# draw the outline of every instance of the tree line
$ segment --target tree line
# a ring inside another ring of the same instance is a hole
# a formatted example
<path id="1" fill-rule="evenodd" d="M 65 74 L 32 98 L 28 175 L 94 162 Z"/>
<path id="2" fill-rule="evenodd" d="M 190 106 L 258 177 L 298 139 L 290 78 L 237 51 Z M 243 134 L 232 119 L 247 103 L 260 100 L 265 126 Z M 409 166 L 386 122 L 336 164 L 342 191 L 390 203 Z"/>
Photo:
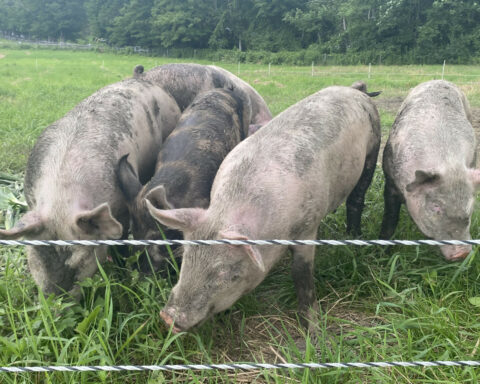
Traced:
<path id="1" fill-rule="evenodd" d="M 405 62 L 439 62 L 444 59 L 457 62 L 471 61 L 480 54 L 480 2 L 471 0 L 462 1 L 458 0 L 0 0 L 0 32 L 38 39 L 102 41 L 115 46 L 140 46 L 154 50 L 173 48 L 178 49 L 197 49 L 277 52 L 284 51 L 307 51 L 315 58 L 325 55 L 344 55 L 379 58 L 386 62 L 401 59 Z"/>

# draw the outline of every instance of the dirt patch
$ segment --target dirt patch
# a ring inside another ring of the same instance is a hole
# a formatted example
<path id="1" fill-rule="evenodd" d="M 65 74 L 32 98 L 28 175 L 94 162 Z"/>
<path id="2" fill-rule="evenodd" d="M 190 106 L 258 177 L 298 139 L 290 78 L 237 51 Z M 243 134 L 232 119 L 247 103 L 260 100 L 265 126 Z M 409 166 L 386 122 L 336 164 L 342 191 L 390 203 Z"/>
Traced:
<path id="1" fill-rule="evenodd" d="M 381 95 L 378 99 L 374 99 L 374 102 L 378 109 L 387 111 L 389 113 L 396 115 L 403 101 L 403 98 L 398 96 L 389 98 L 382 98 L 382 96 Z"/>
<path id="2" fill-rule="evenodd" d="M 32 55 L 31 54 L 31 52 L 29 51 L 25 51 L 25 54 L 28 56 Z"/>
<path id="3" fill-rule="evenodd" d="M 6 55 L 0 53 L 0 59 L 2 59 L 6 57 Z"/>

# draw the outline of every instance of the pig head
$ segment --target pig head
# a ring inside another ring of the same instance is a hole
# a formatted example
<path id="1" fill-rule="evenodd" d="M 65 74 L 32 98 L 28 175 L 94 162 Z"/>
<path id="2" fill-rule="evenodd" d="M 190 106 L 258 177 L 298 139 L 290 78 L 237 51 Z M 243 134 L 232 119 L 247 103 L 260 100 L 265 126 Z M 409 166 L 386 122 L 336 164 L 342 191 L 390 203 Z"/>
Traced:
<path id="1" fill-rule="evenodd" d="M 185 246 L 179 280 L 173 289 L 166 305 L 160 315 L 169 326 L 176 322 L 172 331 L 177 332 L 188 329 L 201 323 L 218 312 L 224 311 L 234 304 L 239 298 L 253 289 L 263 280 L 267 272 L 258 246 L 246 245 L 217 245 L 215 246 Z M 235 240 L 248 240 L 247 236 L 239 231 L 228 229 L 214 230 L 217 220 L 210 218 L 208 210 L 197 208 L 189 208 L 170 210 L 159 210 L 147 201 L 147 205 L 152 216 L 166 226 L 182 231 L 186 240 L 207 238 L 212 239 L 217 238 Z M 204 273 L 192 276 L 192 271 L 197 270 L 202 265 Z"/>
<path id="2" fill-rule="evenodd" d="M 123 225 L 113 217 L 108 203 L 104 203 L 92 209 L 81 209 L 60 219 L 59 215 L 53 219 L 44 215 L 42 211 L 30 211 L 22 217 L 11 230 L 0 230 L 0 238 L 9 239 L 16 239 L 22 237 L 39 240 L 43 239 L 47 240 L 51 239 L 74 240 L 116 239 L 121 237 L 123 232 Z M 57 293 L 68 292 L 77 297 L 78 289 L 72 291 L 74 283 L 92 275 L 97 269 L 97 261 L 104 262 L 107 254 L 105 246 L 98 247 L 78 246 L 59 246 L 34 246 L 27 247 L 29 269 L 34 279 L 42 290 L 47 293 Z"/>
<path id="3" fill-rule="evenodd" d="M 422 232 L 428 237 L 441 240 L 456 239 L 470 240 L 470 223 L 475 201 L 474 195 L 480 184 L 480 171 L 475 169 L 465 169 L 451 171 L 440 169 L 416 170 L 414 180 L 406 186 L 406 204 L 409 214 Z M 452 261 L 465 258 L 470 252 L 472 247 L 468 245 L 444 245 L 439 248 L 446 259 Z"/>

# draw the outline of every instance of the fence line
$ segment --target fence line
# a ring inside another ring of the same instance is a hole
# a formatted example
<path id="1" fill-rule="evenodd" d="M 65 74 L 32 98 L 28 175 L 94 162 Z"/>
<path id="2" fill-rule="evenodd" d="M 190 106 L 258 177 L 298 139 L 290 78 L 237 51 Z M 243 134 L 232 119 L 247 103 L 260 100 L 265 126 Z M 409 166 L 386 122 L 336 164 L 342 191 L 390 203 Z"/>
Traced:
<path id="1" fill-rule="evenodd" d="M 480 78 L 480 74 L 470 74 L 446 73 L 446 63 L 444 60 L 443 65 L 439 65 L 439 73 L 416 73 L 404 74 L 385 72 L 378 72 L 374 71 L 375 66 L 370 63 L 362 65 L 366 67 L 365 71 L 347 72 L 337 72 L 318 70 L 318 68 L 334 66 L 343 67 L 356 66 L 354 65 L 345 65 L 327 64 L 320 65 L 313 62 L 310 69 L 309 66 L 300 66 L 298 70 L 284 70 L 278 69 L 281 65 L 277 66 L 275 69 L 271 67 L 271 63 L 264 65 L 268 68 L 264 70 L 251 70 L 242 68 L 242 74 L 261 73 L 265 73 L 269 76 L 276 74 L 287 74 L 311 76 L 332 75 L 364 76 L 370 79 L 375 76 L 400 77 L 434 77 L 442 78 L 449 77 Z M 61 49 L 86 50 L 102 50 L 100 49 L 113 50 L 119 52 L 148 53 L 152 52 L 148 48 L 144 48 L 140 46 L 134 46 L 120 47 L 97 44 L 80 44 L 64 42 L 57 42 L 42 40 L 31 40 L 15 36 L 5 35 L 0 33 L 0 38 L 16 42 L 35 45 L 43 47 L 53 47 Z M 240 64 L 248 65 L 248 63 L 237 62 L 237 74 L 240 74 Z M 168 49 L 165 49 L 163 56 L 168 57 Z M 193 50 L 193 58 L 195 60 L 196 50 Z M 380 64 L 376 67 L 389 67 L 384 65 Z M 389 81 L 400 81 L 395 79 L 389 79 Z M 466 82 L 462 84 L 471 84 L 474 82 Z M 293 66 L 286 65 L 288 68 Z"/>
<path id="2" fill-rule="evenodd" d="M 0 38 L 16 42 L 20 44 L 30 44 L 39 46 L 44 47 L 53 47 L 61 49 L 86 50 L 106 49 L 121 52 L 125 52 L 132 51 L 135 53 L 148 53 L 151 51 L 147 48 L 144 48 L 140 46 L 130 46 L 122 47 L 110 46 L 98 44 L 81 44 L 65 42 L 57 42 L 46 40 L 32 40 L 1 34 Z"/>
<path id="3" fill-rule="evenodd" d="M 111 372 L 134 371 L 182 371 L 191 370 L 195 371 L 204 370 L 247 370 L 245 371 L 268 369 L 313 369 L 354 368 L 371 368 L 418 367 L 428 368 L 433 367 L 476 367 L 480 366 L 480 361 L 471 360 L 459 361 L 418 361 L 404 362 L 400 361 L 394 362 L 373 362 L 319 363 L 279 363 L 275 364 L 263 363 L 239 363 L 217 364 L 187 364 L 165 365 L 125 365 L 103 366 L 36 366 L 14 367 L 0 367 L 0 372 L 11 373 L 50 372 L 91 372 L 106 371 Z"/>
<path id="4" fill-rule="evenodd" d="M 268 240 L 232 240 L 228 239 L 206 240 L 172 240 L 169 239 L 165 240 L 0 240 L 0 245 L 7 246 L 122 246 L 126 245 L 137 246 L 160 245 L 189 245 L 200 246 L 223 245 L 281 245 L 286 246 L 309 245 L 314 246 L 318 245 L 343 246 L 392 246 L 396 245 L 413 246 L 427 245 L 432 246 L 455 245 L 480 245 L 480 239 L 466 240 L 362 240 L 358 239 L 350 240 L 282 240 L 278 239 Z"/>

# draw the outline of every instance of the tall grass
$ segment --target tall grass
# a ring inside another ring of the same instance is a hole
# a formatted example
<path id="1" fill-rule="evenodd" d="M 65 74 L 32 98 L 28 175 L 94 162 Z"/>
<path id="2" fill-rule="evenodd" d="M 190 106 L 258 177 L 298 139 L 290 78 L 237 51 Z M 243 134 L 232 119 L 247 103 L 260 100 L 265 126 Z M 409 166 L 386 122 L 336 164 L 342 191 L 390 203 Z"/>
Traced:
<path id="1" fill-rule="evenodd" d="M 212 363 L 246 361 L 278 362 L 289 361 L 350 361 L 480 359 L 480 308 L 477 299 L 480 295 L 478 250 L 462 263 L 446 263 L 434 247 L 318 247 L 315 274 L 317 294 L 321 305 L 318 345 L 312 345 L 299 326 L 296 316 L 296 299 L 290 275 L 290 258 L 286 257 L 256 290 L 238 301 L 231 309 L 216 316 L 188 334 L 172 335 L 158 317 L 176 277 L 139 274 L 130 258 L 124 266 L 108 261 L 95 276 L 83 282 L 83 299 L 79 304 L 64 297 L 45 297 L 36 287 L 28 273 L 24 248 L 0 247 L 0 365 L 114 364 Z M 101 87 L 129 76 L 134 66 L 140 63 L 148 68 L 165 63 L 164 59 L 83 52 L 0 50 L 0 103 L 0 172 L 22 173 L 28 154 L 39 133 L 80 101 Z M 409 368 L 330 370 L 293 370 L 250 372 L 133 372 L 0 374 L 0 383 L 161 383 L 167 381 L 202 383 L 236 382 L 305 383 L 427 383 L 478 382 L 479 369 L 443 367 L 439 368 Z M 272 67 L 269 75 L 267 66 L 241 65 L 239 74 L 261 93 L 275 114 L 322 87 L 334 84 L 348 85 L 357 80 L 368 80 L 368 67 L 322 67 L 311 77 L 311 68 Z M 396 109 L 410 87 L 441 74 L 441 67 L 374 67 L 369 82 L 370 89 L 384 92 L 378 99 L 384 137 L 388 134 Z M 378 169 L 367 197 L 363 223 L 363 238 L 377 238 L 383 210 L 383 176 Z M 318 238 L 345 239 L 345 207 L 323 220 Z M 447 67 L 446 78 L 461 83 L 476 81 L 466 75 L 480 74 L 480 69 L 473 67 Z M 423 238 L 403 209 L 396 238 L 414 239 Z M 476 84 L 461 84 L 474 108 L 480 107 L 480 93 Z M 479 237 L 479 215 L 475 214 L 472 223 L 472 237 Z M 227 69 L 237 74 L 237 65 L 226 65 Z M 13 181 L 8 187 L 17 190 Z"/>

